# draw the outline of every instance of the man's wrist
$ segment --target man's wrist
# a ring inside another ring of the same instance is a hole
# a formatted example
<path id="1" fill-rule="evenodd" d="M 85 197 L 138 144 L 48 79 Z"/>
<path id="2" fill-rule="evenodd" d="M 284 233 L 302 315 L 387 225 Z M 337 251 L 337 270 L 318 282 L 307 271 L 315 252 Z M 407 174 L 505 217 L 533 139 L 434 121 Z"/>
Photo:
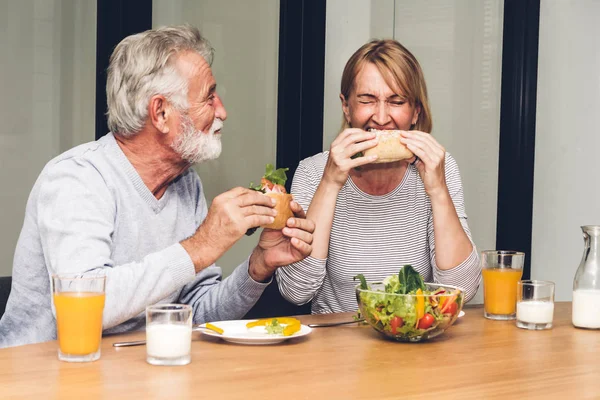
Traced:
<path id="1" fill-rule="evenodd" d="M 214 244 L 209 243 L 207 239 L 210 236 L 203 235 L 201 231 L 201 227 L 199 227 L 195 234 L 191 237 L 181 242 L 182 247 L 187 251 L 194 265 L 196 274 L 214 263 L 219 256 L 215 254 L 219 252 Z"/>
<path id="2" fill-rule="evenodd" d="M 254 281 L 264 283 L 269 281 L 273 273 L 270 269 L 266 267 L 264 261 L 262 251 L 260 248 L 256 247 L 252 253 L 249 260 L 248 274 Z"/>

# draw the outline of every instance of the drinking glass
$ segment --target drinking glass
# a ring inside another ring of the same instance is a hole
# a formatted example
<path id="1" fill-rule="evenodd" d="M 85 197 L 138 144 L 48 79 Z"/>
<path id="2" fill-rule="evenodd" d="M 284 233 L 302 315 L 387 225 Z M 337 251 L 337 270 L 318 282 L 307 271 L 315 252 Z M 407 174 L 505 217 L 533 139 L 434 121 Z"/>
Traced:
<path id="1" fill-rule="evenodd" d="M 56 313 L 57 335 L 59 347 L 58 356 L 59 360 L 70 362 L 85 362 L 99 360 L 101 352 L 100 347 L 101 343 L 103 311 L 105 302 L 105 290 L 106 276 L 85 276 L 74 274 L 58 274 L 52 276 L 52 288 L 54 305 Z"/>
<path id="2" fill-rule="evenodd" d="M 192 306 L 180 304 L 158 304 L 146 307 L 146 336 L 147 362 L 154 365 L 185 365 L 191 362 L 192 311 Z"/>
<path id="3" fill-rule="evenodd" d="M 517 288 L 517 282 L 521 280 L 523 269 L 525 254 L 517 251 L 495 250 L 482 251 L 481 261 L 484 289 L 484 316 L 489 319 L 498 320 L 515 320 L 516 312 Z"/>
<path id="4" fill-rule="evenodd" d="M 555 286 L 554 282 L 535 280 L 518 281 L 517 288 L 517 302 L 516 323 L 517 327 L 525 329 L 536 330 L 550 329 L 552 327 L 554 307 L 554 296 Z"/>

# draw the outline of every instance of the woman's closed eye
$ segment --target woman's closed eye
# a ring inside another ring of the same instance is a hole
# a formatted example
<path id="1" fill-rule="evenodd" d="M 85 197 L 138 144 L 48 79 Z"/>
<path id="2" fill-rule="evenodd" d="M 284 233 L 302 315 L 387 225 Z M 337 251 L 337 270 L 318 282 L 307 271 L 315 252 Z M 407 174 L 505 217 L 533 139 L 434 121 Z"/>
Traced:
<path id="1" fill-rule="evenodd" d="M 399 100 L 395 100 L 393 101 L 389 101 L 388 103 L 394 106 L 401 106 L 405 104 L 406 102 L 407 101 Z"/>

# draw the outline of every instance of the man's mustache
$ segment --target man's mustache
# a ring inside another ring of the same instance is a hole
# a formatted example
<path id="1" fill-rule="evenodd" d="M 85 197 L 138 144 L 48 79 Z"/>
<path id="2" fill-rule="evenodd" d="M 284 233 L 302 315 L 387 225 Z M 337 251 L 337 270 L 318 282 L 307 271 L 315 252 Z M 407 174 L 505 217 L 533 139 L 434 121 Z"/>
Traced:
<path id="1" fill-rule="evenodd" d="M 215 118 L 213 122 L 213 124 L 210 130 L 211 133 L 215 133 L 217 131 L 221 130 L 223 127 L 223 120 L 222 120 L 219 118 Z"/>

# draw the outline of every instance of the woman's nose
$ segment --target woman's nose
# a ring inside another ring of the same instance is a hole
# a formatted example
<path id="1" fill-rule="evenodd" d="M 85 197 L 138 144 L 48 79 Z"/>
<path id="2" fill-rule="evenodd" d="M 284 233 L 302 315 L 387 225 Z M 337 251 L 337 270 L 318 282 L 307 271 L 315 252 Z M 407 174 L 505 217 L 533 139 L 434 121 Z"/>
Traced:
<path id="1" fill-rule="evenodd" d="M 377 104 L 375 112 L 372 118 L 375 123 L 381 126 L 383 126 L 389 123 L 391 118 L 390 117 L 387 102 L 383 101 L 379 101 Z"/>

